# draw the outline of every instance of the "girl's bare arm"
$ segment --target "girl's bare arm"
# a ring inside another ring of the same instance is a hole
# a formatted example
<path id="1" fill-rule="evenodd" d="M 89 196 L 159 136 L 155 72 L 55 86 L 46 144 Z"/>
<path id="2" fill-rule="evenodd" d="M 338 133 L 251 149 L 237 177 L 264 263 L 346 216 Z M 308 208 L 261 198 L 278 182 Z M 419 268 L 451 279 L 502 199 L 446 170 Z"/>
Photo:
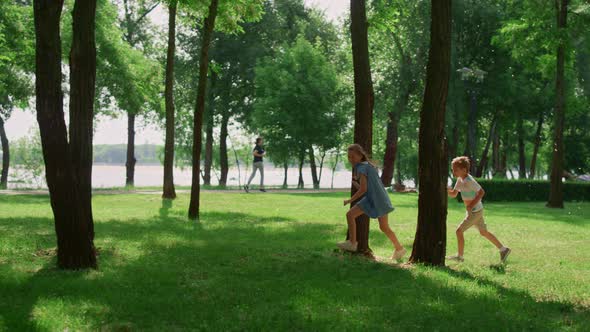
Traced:
<path id="1" fill-rule="evenodd" d="M 360 198 L 366 193 L 367 189 L 367 179 L 365 175 L 361 173 L 360 178 L 360 185 L 358 191 L 348 200 L 344 200 L 344 205 L 347 205 L 354 201 L 358 200 Z"/>

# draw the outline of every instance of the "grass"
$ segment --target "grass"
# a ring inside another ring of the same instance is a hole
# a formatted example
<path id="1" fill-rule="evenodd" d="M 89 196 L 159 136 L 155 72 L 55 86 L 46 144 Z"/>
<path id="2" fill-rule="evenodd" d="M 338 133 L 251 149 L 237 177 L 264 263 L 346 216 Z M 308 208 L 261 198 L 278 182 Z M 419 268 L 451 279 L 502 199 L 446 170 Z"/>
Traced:
<path id="1" fill-rule="evenodd" d="M 163 201 L 155 194 L 94 195 L 96 245 L 100 248 L 99 271 L 66 272 L 55 269 L 55 238 L 48 198 L 44 196 L 0 196 L 0 331 L 76 331 L 81 330 L 124 331 L 202 330 L 219 331 L 312 331 L 471 330 L 509 331 L 544 330 L 588 331 L 590 324 L 590 203 L 571 203 L 563 210 L 545 209 L 542 203 L 487 203 L 486 219 L 490 230 L 514 249 L 507 266 L 498 265 L 498 252 L 474 230 L 466 233 L 466 262 L 443 268 L 396 265 L 386 259 L 391 253 L 391 247 L 374 222 L 371 228 L 371 246 L 378 257 L 376 262 L 333 253 L 334 243 L 342 239 L 345 232 L 343 199 L 344 193 L 254 195 L 210 192 L 203 195 L 201 223 L 187 222 L 188 195 L 181 195 L 175 202 Z M 392 226 L 406 248 L 410 249 L 415 231 L 418 196 L 395 194 L 391 197 L 397 209 L 390 217 Z M 453 231 L 464 213 L 458 202 L 449 201 L 448 252 L 453 253 L 456 247 Z"/>

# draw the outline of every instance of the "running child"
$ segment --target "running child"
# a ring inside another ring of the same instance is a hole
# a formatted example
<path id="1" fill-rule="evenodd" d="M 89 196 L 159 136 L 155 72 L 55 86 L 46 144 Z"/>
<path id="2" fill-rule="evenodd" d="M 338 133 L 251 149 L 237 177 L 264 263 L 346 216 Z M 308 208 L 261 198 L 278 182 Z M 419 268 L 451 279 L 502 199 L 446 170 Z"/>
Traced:
<path id="1" fill-rule="evenodd" d="M 344 201 L 345 206 L 359 199 L 361 200 L 346 213 L 349 233 L 349 240 L 336 244 L 340 249 L 351 251 L 357 251 L 358 244 L 356 234 L 356 218 L 364 214 L 379 221 L 380 230 L 389 238 L 395 249 L 392 259 L 399 260 L 405 255 L 406 251 L 398 240 L 395 234 L 390 228 L 388 222 L 388 214 L 394 210 L 388 195 L 380 179 L 377 171 L 373 165 L 369 163 L 367 155 L 361 146 L 357 144 L 353 144 L 348 147 L 348 159 L 353 167 L 353 185 L 359 190 L 349 199 Z"/>
<path id="2" fill-rule="evenodd" d="M 458 244 L 458 253 L 452 256 L 448 256 L 447 259 L 462 262 L 464 253 L 464 232 L 474 225 L 479 230 L 480 234 L 491 242 L 499 249 L 501 262 L 504 263 L 511 252 L 510 248 L 504 246 L 492 233 L 487 230 L 487 226 L 484 220 L 483 205 L 481 201 L 486 192 L 483 189 L 469 173 L 470 165 L 470 161 L 468 157 L 463 156 L 452 159 L 452 171 L 457 180 L 454 188 L 448 188 L 448 195 L 453 198 L 457 197 L 459 191 L 466 208 L 466 213 L 465 218 L 457 228 L 456 233 Z"/>

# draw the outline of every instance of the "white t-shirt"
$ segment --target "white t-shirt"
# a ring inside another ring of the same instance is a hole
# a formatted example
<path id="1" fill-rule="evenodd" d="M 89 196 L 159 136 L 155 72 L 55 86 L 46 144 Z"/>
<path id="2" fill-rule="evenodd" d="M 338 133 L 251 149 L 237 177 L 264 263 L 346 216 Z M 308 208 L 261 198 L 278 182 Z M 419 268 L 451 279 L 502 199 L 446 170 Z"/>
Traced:
<path id="1" fill-rule="evenodd" d="M 462 199 L 465 201 L 469 201 L 474 200 L 481 187 L 471 175 L 467 175 L 464 179 L 458 177 L 454 190 L 461 192 Z M 481 200 L 473 207 L 472 212 L 477 212 L 483 209 L 483 205 Z"/>

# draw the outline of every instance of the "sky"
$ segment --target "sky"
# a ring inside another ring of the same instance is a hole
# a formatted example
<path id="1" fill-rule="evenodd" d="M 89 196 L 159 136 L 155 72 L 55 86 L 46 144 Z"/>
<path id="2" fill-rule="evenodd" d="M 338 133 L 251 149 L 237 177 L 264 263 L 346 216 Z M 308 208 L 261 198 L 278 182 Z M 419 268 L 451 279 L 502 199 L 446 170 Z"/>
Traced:
<path id="1" fill-rule="evenodd" d="M 125 117 L 123 117 L 113 119 L 99 116 L 96 120 L 96 129 L 94 137 L 94 144 L 126 144 L 127 140 L 127 122 Z M 33 101 L 31 109 L 26 111 L 20 110 L 15 110 L 9 120 L 5 122 L 5 126 L 8 138 L 12 141 L 25 136 L 29 136 L 36 126 L 36 121 Z M 307 6 L 321 9 L 329 20 L 336 21 L 348 12 L 350 0 L 304 0 Z M 164 138 L 163 130 L 154 126 L 147 126 L 139 121 L 136 125 L 136 144 L 163 144 Z M 150 18 L 155 22 L 165 27 L 167 23 L 167 14 L 162 8 L 158 8 Z M 63 109 L 66 113 L 68 109 Z"/>

